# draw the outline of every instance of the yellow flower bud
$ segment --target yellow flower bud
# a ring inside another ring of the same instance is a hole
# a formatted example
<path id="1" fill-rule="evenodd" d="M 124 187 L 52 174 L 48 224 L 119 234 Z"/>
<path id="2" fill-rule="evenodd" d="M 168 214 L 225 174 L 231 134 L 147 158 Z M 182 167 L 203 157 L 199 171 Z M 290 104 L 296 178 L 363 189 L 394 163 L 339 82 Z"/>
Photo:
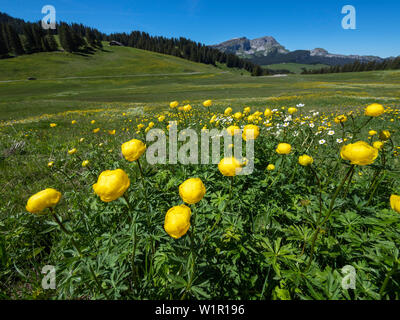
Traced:
<path id="1" fill-rule="evenodd" d="M 72 124 L 76 124 L 78 122 L 76 120 L 72 120 L 71 123 Z"/>
<path id="2" fill-rule="evenodd" d="M 242 168 L 241 164 L 236 158 L 232 157 L 227 157 L 229 158 L 223 158 L 220 162 L 219 161 L 218 168 L 222 175 L 227 176 L 234 176 L 241 172 Z"/>
<path id="3" fill-rule="evenodd" d="M 241 112 L 237 112 L 233 115 L 236 120 L 240 120 L 243 116 Z"/>
<path id="4" fill-rule="evenodd" d="M 166 214 L 164 224 L 164 229 L 172 238 L 177 239 L 181 237 L 186 234 L 190 226 L 190 222 L 191 212 L 190 208 L 188 206 L 181 204 L 183 205 L 171 207 Z"/>
<path id="5" fill-rule="evenodd" d="M 54 189 L 50 188 L 48 188 L 37 193 L 30 197 L 27 202 L 26 209 L 28 212 L 36 214 L 40 213 L 42 211 L 47 208 L 51 208 L 57 205 L 61 197 L 61 193 Z"/>
<path id="6" fill-rule="evenodd" d="M 270 164 L 267 166 L 267 170 L 270 171 L 276 170 L 275 169 L 275 165 L 274 164 Z"/>
<path id="7" fill-rule="evenodd" d="M 271 117 L 273 113 L 272 112 L 269 108 L 266 108 L 264 112 L 264 116 L 267 117 Z"/>
<path id="8" fill-rule="evenodd" d="M 203 106 L 206 107 L 210 107 L 212 104 L 212 100 L 207 100 L 203 102 Z"/>
<path id="9" fill-rule="evenodd" d="M 372 136 L 377 134 L 377 131 L 373 130 L 370 130 L 369 133 L 370 136 Z"/>
<path id="10" fill-rule="evenodd" d="M 335 116 L 334 122 L 340 124 L 338 123 L 343 123 L 347 121 L 347 116 L 345 115 L 340 115 L 336 117 Z"/>
<path id="11" fill-rule="evenodd" d="M 351 164 L 360 165 L 368 165 L 374 162 L 378 155 L 378 150 L 367 143 L 363 141 L 359 141 L 355 143 L 343 146 L 340 153 L 342 159 L 351 161 Z"/>
<path id="12" fill-rule="evenodd" d="M 368 116 L 375 117 L 379 116 L 384 113 L 384 108 L 381 104 L 375 103 L 374 103 L 370 105 L 365 109 L 365 115 Z"/>
<path id="13" fill-rule="evenodd" d="M 141 141 L 137 139 L 133 139 L 129 141 L 122 144 L 121 149 L 122 153 L 126 160 L 131 161 L 131 162 L 136 160 L 140 158 L 145 151 L 146 149 L 146 145 Z"/>
<path id="14" fill-rule="evenodd" d="M 174 101 L 170 103 L 170 108 L 174 108 L 178 107 L 179 103 L 178 101 Z"/>
<path id="15" fill-rule="evenodd" d="M 50 127 L 52 127 L 52 128 L 57 126 L 57 124 L 56 123 L 52 123 L 51 122 Z"/>
<path id="16" fill-rule="evenodd" d="M 304 166 L 308 166 L 312 164 L 313 162 L 313 158 L 311 156 L 305 155 L 303 155 L 299 157 L 298 161 L 300 165 Z"/>
<path id="17" fill-rule="evenodd" d="M 190 178 L 183 182 L 179 187 L 179 192 L 180 196 L 184 202 L 190 204 L 194 204 L 198 202 L 204 197 L 206 190 L 204 185 L 201 179 L 199 178 Z"/>
<path id="18" fill-rule="evenodd" d="M 240 127 L 232 125 L 233 126 L 229 126 L 226 130 L 230 136 L 234 136 L 235 132 L 236 129 L 236 133 L 238 133 L 240 129 Z"/>
<path id="19" fill-rule="evenodd" d="M 298 111 L 297 108 L 293 107 L 289 107 L 291 108 L 288 108 L 288 112 L 289 114 L 293 114 Z"/>
<path id="20" fill-rule="evenodd" d="M 391 136 L 390 132 L 388 130 L 384 130 L 380 132 L 379 135 L 379 139 L 383 141 L 387 141 Z"/>
<path id="21" fill-rule="evenodd" d="M 251 125 L 246 125 L 243 130 L 242 137 L 246 142 L 247 140 L 248 139 L 252 139 L 256 140 L 259 135 L 259 127 L 255 125 L 253 125 L 249 124 Z"/>
<path id="22" fill-rule="evenodd" d="M 225 116 L 229 116 L 232 112 L 232 108 L 231 107 L 227 107 L 229 108 L 226 108 L 224 112 Z"/>
<path id="23" fill-rule="evenodd" d="M 277 145 L 276 151 L 277 153 L 282 155 L 287 154 L 289 154 L 291 151 L 291 145 L 287 143 L 281 143 Z"/>
<path id="24" fill-rule="evenodd" d="M 86 167 L 89 163 L 89 161 L 88 160 L 84 160 L 82 163 L 82 167 Z"/>
<path id="25" fill-rule="evenodd" d="M 97 129 L 93 129 L 93 133 L 96 133 L 100 131 L 100 128 L 95 128 Z"/>
<path id="26" fill-rule="evenodd" d="M 72 149 L 67 152 L 71 155 L 75 154 L 77 151 L 77 149 L 75 148 Z"/>
<path id="27" fill-rule="evenodd" d="M 98 182 L 92 186 L 95 192 L 100 198 L 103 202 L 109 202 L 117 199 L 123 195 L 130 185 L 130 181 L 128 175 L 121 169 L 114 170 L 107 170 L 102 172 L 98 178 Z"/>
<path id="28" fill-rule="evenodd" d="M 380 141 L 376 141 L 373 143 L 373 147 L 379 150 L 381 150 L 383 146 L 383 142 Z"/>
<path id="29" fill-rule="evenodd" d="M 399 213 L 400 213 L 400 196 L 398 195 L 396 195 L 392 194 L 390 198 L 390 204 L 392 209 Z"/>

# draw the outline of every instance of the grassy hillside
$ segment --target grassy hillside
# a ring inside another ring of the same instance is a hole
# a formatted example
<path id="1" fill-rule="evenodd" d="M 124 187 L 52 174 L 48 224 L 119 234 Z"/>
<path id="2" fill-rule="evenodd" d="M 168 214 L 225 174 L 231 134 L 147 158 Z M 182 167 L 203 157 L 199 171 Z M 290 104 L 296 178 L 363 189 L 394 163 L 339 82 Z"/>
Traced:
<path id="1" fill-rule="evenodd" d="M 277 107 L 304 103 L 311 108 L 335 108 L 339 106 L 347 106 L 364 105 L 370 102 L 380 102 L 386 104 L 398 104 L 400 93 L 400 71 L 387 71 L 318 75 L 291 75 L 284 77 L 255 77 L 188 61 L 174 57 L 126 47 L 106 47 L 104 51 L 88 57 L 63 53 L 42 53 L 0 61 L 0 121 L 22 119 L 74 110 L 82 110 L 104 108 L 122 109 L 127 107 L 140 105 L 158 108 L 167 106 L 168 102 L 173 100 L 197 102 L 209 98 L 234 107 L 250 101 L 254 105 Z M 35 81 L 24 80 L 31 76 L 39 79 Z"/>
<path id="2" fill-rule="evenodd" d="M 281 70 L 283 69 L 291 71 L 291 72 L 299 74 L 303 71 L 303 67 L 309 70 L 319 69 L 324 67 L 328 67 L 327 65 L 321 64 L 310 65 L 310 64 L 290 63 L 280 63 L 278 64 L 264 65 L 263 67 L 274 70 Z"/>
<path id="3" fill-rule="evenodd" d="M 0 60 L 0 81 L 5 80 L 26 79 L 29 77 L 35 77 L 39 79 L 50 79 L 68 77 L 88 77 L 129 75 L 140 74 L 152 74 L 194 72 L 216 72 L 214 67 L 189 61 L 175 57 L 128 47 L 112 47 L 108 46 L 92 55 L 82 55 L 60 52 L 44 53 L 40 53 L 29 55 L 24 55 L 16 58 Z"/>

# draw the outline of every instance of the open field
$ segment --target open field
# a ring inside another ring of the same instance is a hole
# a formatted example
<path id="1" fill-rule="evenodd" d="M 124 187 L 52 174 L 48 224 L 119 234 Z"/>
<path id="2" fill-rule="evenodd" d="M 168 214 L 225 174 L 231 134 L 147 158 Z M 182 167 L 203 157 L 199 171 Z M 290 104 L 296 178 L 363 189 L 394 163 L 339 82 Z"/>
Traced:
<path id="1" fill-rule="evenodd" d="M 274 70 L 287 70 L 297 74 L 300 74 L 303 70 L 303 68 L 306 68 L 307 70 L 318 69 L 329 66 L 322 64 L 314 64 L 314 65 L 295 63 L 280 63 L 278 64 L 265 65 L 266 68 Z"/>
<path id="2" fill-rule="evenodd" d="M 400 227 L 400 205 L 390 206 L 391 194 L 400 194 L 400 71 L 394 71 L 279 77 L 255 77 L 130 48 L 113 48 L 89 57 L 56 53 L 35 55 L 0 61 L 0 126 L 0 298 L 57 299 L 400 299 L 400 279 L 396 269 L 399 263 Z M 194 129 L 198 134 L 206 128 L 224 130 L 231 125 L 256 125 L 260 131 L 255 143 L 254 172 L 250 175 L 224 176 L 217 164 L 192 165 L 149 164 L 144 153 L 138 161 L 128 161 L 121 153 L 121 144 L 134 138 L 145 142 L 146 129 L 159 128 L 168 136 L 168 121 L 177 121 L 179 130 Z M 92 189 L 102 171 L 124 169 L 130 180 L 129 188 L 110 202 L 103 201 Z M 55 188 L 63 195 L 52 213 L 47 209 L 36 214 L 28 213 L 25 207 L 30 196 L 46 188 Z M 190 208 L 189 224 L 180 229 L 178 239 L 173 238 L 174 232 L 166 232 L 165 217 L 167 210 L 184 203 Z M 200 177 L 206 189 L 193 205 L 179 192 L 179 187 L 186 179 Z M 57 266 L 57 290 L 43 290 L 41 268 L 48 264 Z M 341 285 L 345 265 L 354 267 L 357 276 L 355 290 L 345 290 Z M 368 145 L 360 157 L 357 152 L 342 156 L 342 146 L 364 140 Z M 366 116 L 363 109 L 371 103 L 381 103 L 386 111 L 375 116 Z M 278 153 L 276 149 L 279 143 L 291 144 L 289 154 Z M 299 157 L 305 154 L 313 158 L 312 164 L 299 164 Z M 169 107 L 169 102 L 179 100 L 179 106 L 190 105 L 186 110 Z M 213 99 L 210 108 L 202 105 L 205 99 Z M 340 115 L 346 116 L 342 123 L 336 119 Z M 34 81 L 24 80 L 31 76 L 37 77 Z M 231 117 L 241 111 L 241 117 Z"/>

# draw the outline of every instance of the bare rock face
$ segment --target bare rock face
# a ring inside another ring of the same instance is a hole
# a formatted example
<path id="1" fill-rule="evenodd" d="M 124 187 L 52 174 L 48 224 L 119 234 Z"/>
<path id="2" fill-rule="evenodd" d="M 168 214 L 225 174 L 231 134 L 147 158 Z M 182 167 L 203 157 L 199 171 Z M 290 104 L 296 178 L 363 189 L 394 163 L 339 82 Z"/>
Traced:
<path id="1" fill-rule="evenodd" d="M 361 62 L 377 61 L 380 62 L 384 60 L 380 57 L 374 56 L 345 55 L 341 54 L 333 54 L 322 48 L 317 48 L 310 50 L 301 50 L 289 51 L 283 46 L 272 36 L 267 36 L 250 40 L 245 37 L 238 38 L 226 41 L 217 45 L 210 46 L 223 52 L 235 54 L 240 57 L 248 59 L 256 64 L 265 65 L 277 63 L 294 63 L 311 64 L 320 63 L 330 65 L 341 65 L 359 60 Z"/>

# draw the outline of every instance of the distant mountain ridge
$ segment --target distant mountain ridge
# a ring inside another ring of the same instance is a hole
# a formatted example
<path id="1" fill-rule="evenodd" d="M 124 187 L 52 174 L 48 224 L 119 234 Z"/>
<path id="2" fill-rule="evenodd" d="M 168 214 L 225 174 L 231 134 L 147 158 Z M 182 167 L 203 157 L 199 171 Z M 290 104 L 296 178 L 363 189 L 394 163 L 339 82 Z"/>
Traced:
<path id="1" fill-rule="evenodd" d="M 377 56 L 343 55 L 341 54 L 333 54 L 322 48 L 317 48 L 310 50 L 301 50 L 289 51 L 283 46 L 272 36 L 267 36 L 251 40 L 245 37 L 237 38 L 226 41 L 216 45 L 210 46 L 226 53 L 232 53 L 242 58 L 246 58 L 254 63 L 261 65 L 265 65 L 281 63 L 321 64 L 332 65 L 342 65 L 358 61 L 363 62 L 376 61 L 381 62 L 385 59 Z"/>

